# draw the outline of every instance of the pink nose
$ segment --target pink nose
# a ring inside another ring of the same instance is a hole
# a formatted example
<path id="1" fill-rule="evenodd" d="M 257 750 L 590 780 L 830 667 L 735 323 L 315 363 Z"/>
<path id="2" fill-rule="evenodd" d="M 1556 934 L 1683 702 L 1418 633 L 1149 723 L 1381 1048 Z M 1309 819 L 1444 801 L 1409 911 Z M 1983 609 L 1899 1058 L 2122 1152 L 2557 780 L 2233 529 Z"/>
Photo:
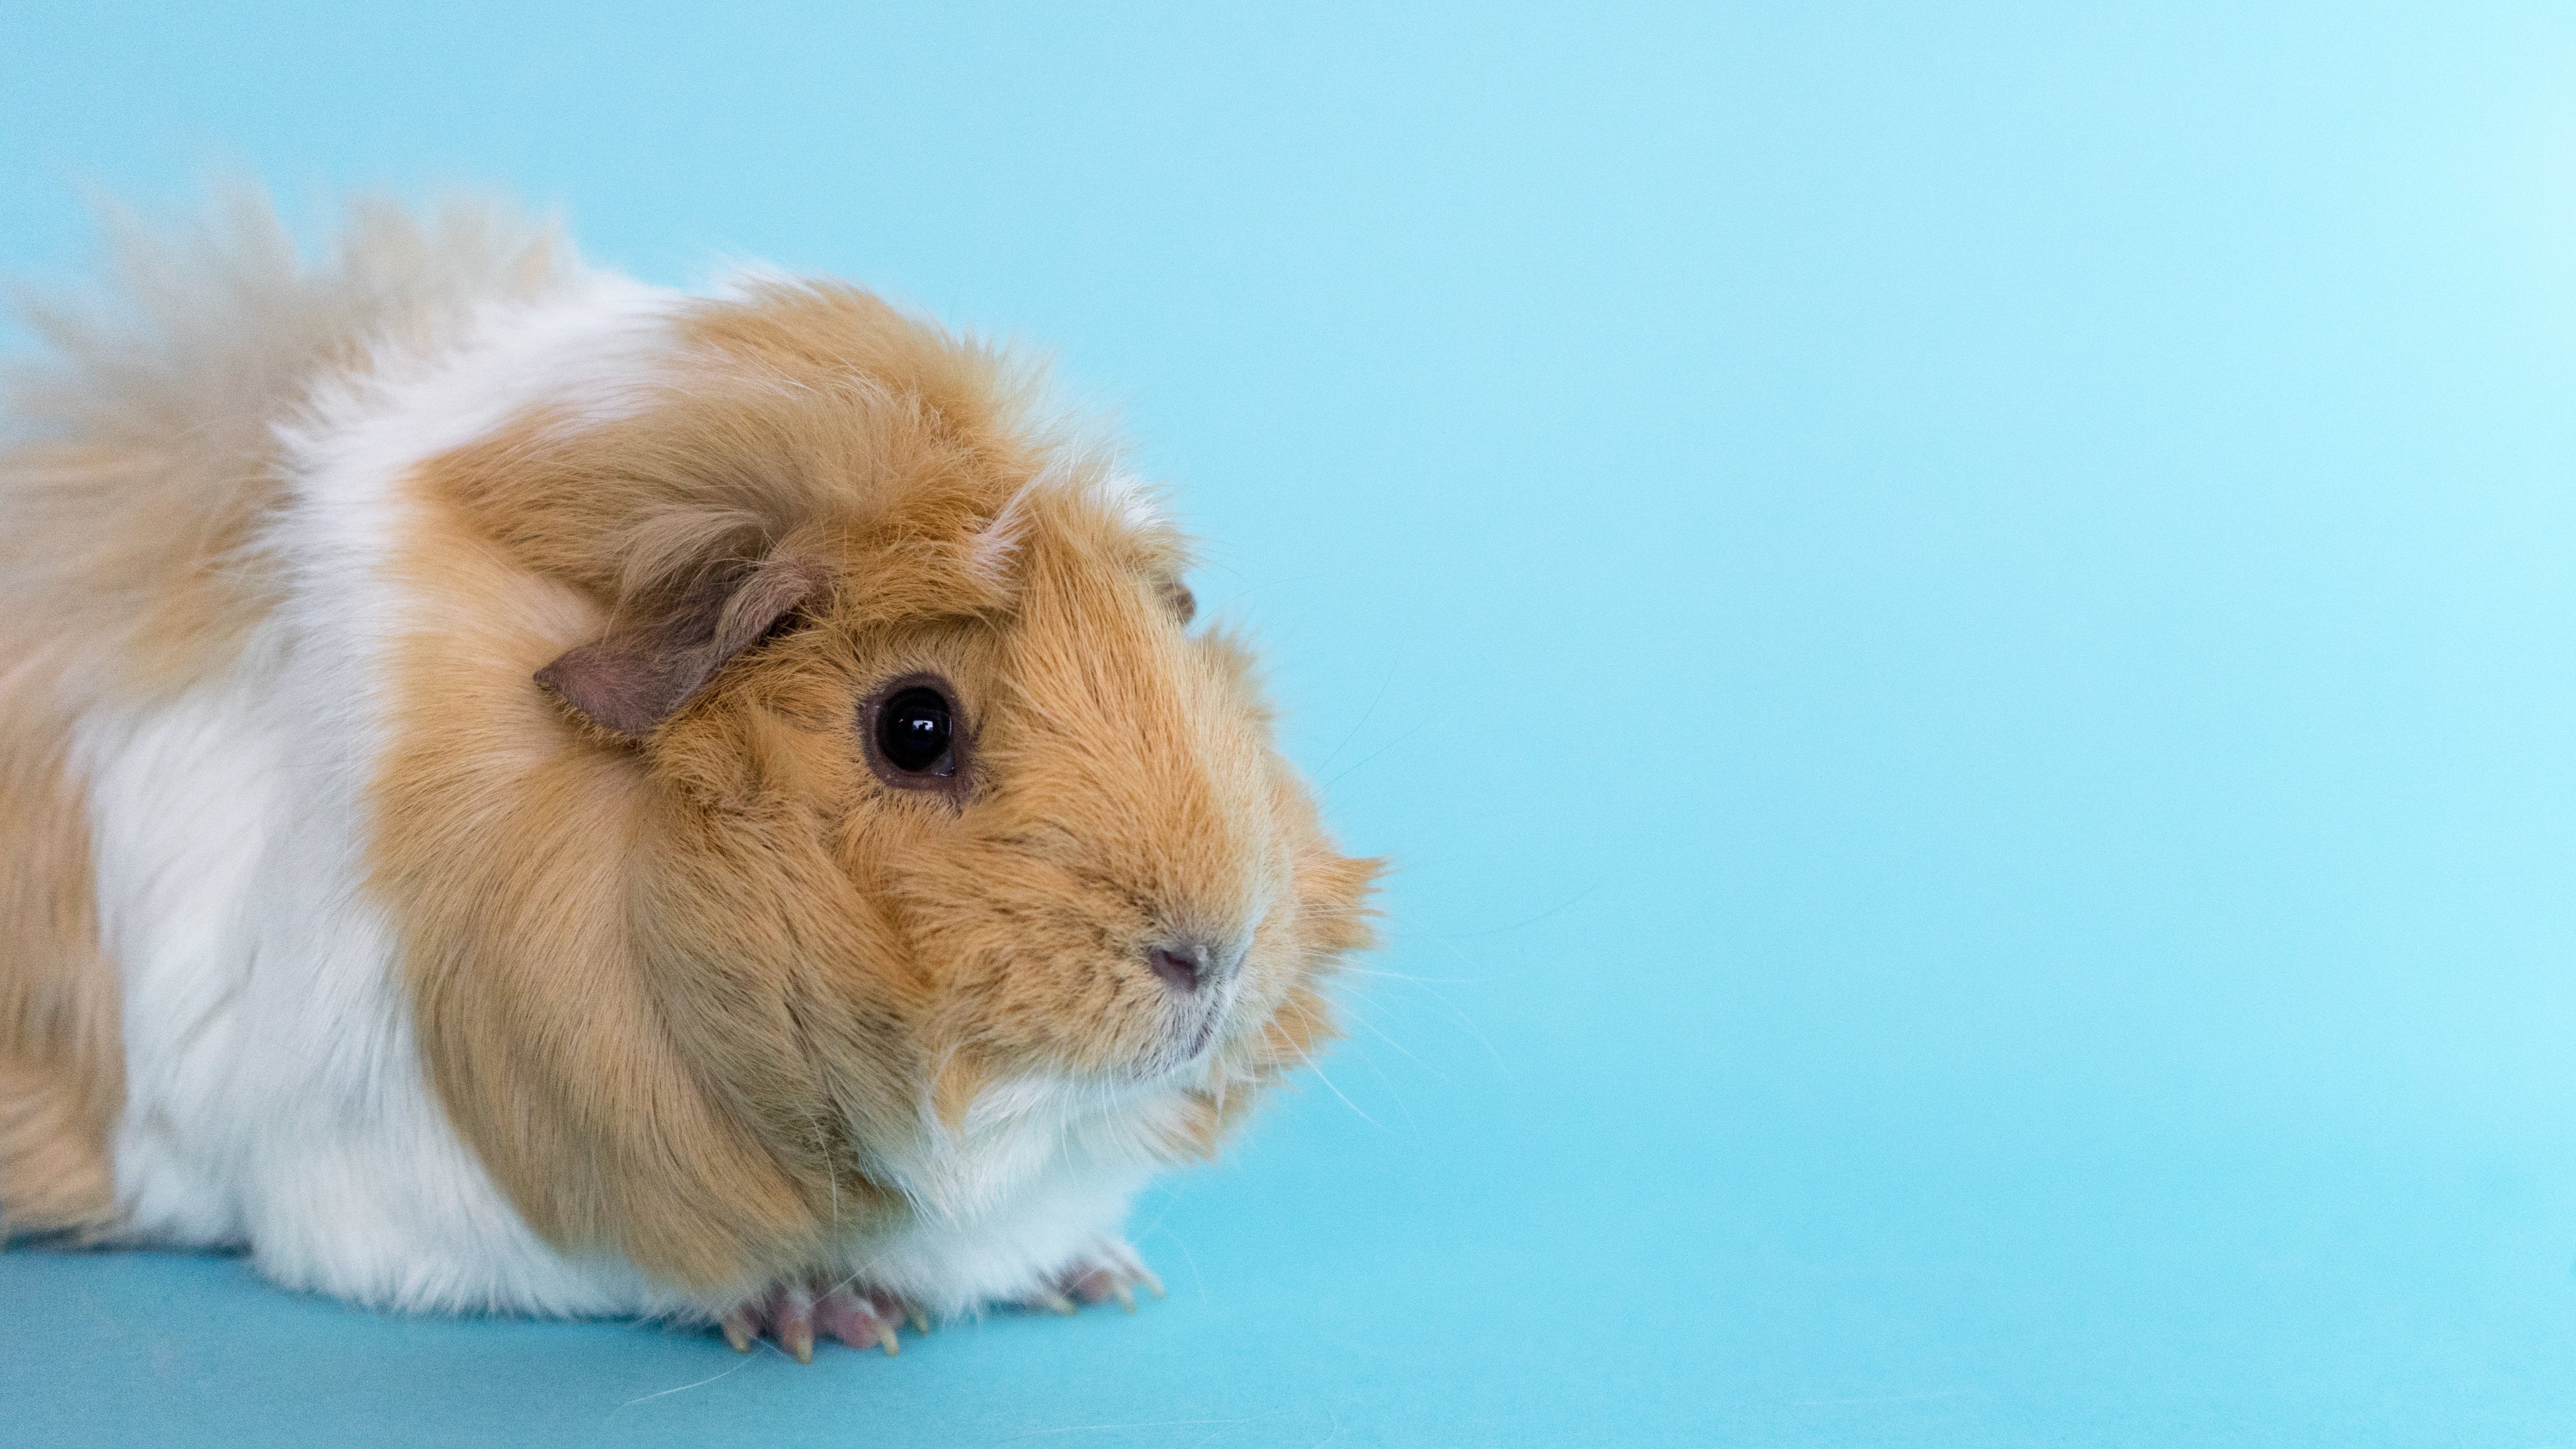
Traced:
<path id="1" fill-rule="evenodd" d="M 1205 948 L 1194 942 L 1176 942 L 1151 949 L 1148 953 L 1148 963 L 1155 973 L 1174 989 L 1185 992 L 1195 992 L 1207 974 L 1209 956 Z"/>

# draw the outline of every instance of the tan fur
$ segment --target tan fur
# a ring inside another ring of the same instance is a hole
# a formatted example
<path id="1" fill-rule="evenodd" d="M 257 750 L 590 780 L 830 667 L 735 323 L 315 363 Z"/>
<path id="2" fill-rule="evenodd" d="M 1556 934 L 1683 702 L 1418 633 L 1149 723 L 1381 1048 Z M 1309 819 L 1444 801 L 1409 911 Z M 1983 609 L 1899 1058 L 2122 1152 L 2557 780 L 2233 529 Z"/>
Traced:
<path id="1" fill-rule="evenodd" d="M 403 701 L 392 722 L 398 743 L 381 774 L 380 885 L 403 909 L 405 957 L 430 1066 L 459 1125 L 535 1227 L 558 1242 L 614 1247 L 692 1286 L 727 1282 L 753 1246 L 812 1234 L 818 1210 L 745 1128 L 709 1100 L 692 1044 L 671 1029 L 629 940 L 637 883 L 627 873 L 651 803 L 634 756 L 571 738 L 556 701 L 530 686 L 532 672 L 600 619 L 574 596 L 513 569 L 492 545 L 424 529 L 408 564 L 454 609 L 438 629 L 415 635 L 403 659 Z"/>
<path id="2" fill-rule="evenodd" d="M 1183 541 L 1156 524 L 1140 528 L 1083 483 L 1107 464 L 1029 421 L 1030 380 L 994 356 L 845 288 L 775 284 L 685 318 L 669 386 L 641 415 L 601 427 L 543 415 L 439 461 L 414 481 L 427 522 L 405 567 L 435 607 L 402 650 L 396 749 L 379 783 L 378 879 L 401 925 L 422 1043 L 448 1111 L 533 1224 L 561 1245 L 610 1248 L 712 1300 L 820 1262 L 833 1237 L 903 1212 L 878 1158 L 937 1118 L 954 1126 L 990 1082 L 1038 1074 L 1115 1086 L 1176 1062 L 1174 1011 L 1141 953 L 1171 929 L 1261 926 L 1210 1077 L 1171 1152 L 1207 1152 L 1256 1093 L 1333 1034 L 1320 982 L 1364 940 L 1371 866 L 1334 853 L 1303 789 L 1276 756 L 1245 656 L 1220 636 L 1188 636 L 1174 605 Z M 639 745 L 589 727 L 531 679 L 550 660 L 615 628 L 645 631 L 699 587 L 788 555 L 831 580 L 799 608 L 803 626 L 750 648 Z M 871 689 L 916 670 L 947 679 L 974 730 L 963 799 L 886 787 L 867 766 L 857 720 Z"/>
<path id="3" fill-rule="evenodd" d="M 96 1232 L 112 1223 L 115 1208 L 107 1142 L 122 1103 L 122 1071 L 114 974 L 99 952 L 86 820 L 73 784 L 32 710 L 0 705 L 0 846 L 8 863 L 0 872 L 0 1047 L 0 1238 L 15 1233 Z"/>
<path id="4" fill-rule="evenodd" d="M 73 722 L 91 711 L 164 701 L 219 674 L 238 657 L 277 597 L 272 567 L 257 545 L 261 523 L 281 498 L 273 425 L 292 418 L 316 380 L 363 372 L 380 341 L 430 339 L 479 299 L 535 294 L 562 276 L 562 258 L 545 233 L 474 208 L 452 208 L 423 225 L 387 205 L 356 206 L 330 263 L 306 267 L 260 196 L 242 192 L 193 232 L 158 240 L 120 214 L 108 217 L 108 284 L 90 305 L 24 305 L 25 319 L 48 353 L 11 369 L 0 405 L 0 1224 L 31 1229 L 98 1229 L 113 1215 L 105 1145 L 123 1096 L 115 969 L 99 950 L 86 818 L 69 760 Z"/>

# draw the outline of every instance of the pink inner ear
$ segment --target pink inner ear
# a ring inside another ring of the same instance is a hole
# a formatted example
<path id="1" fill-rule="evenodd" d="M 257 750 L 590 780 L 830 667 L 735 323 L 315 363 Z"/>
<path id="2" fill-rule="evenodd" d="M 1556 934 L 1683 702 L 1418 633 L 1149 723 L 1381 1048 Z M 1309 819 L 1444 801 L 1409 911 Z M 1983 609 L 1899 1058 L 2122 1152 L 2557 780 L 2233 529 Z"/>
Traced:
<path id="1" fill-rule="evenodd" d="M 748 574 L 710 580 L 692 589 L 654 618 L 615 629 L 603 639 L 571 649 L 537 672 L 535 679 L 599 727 L 620 736 L 639 737 L 650 733 L 697 694 L 731 658 L 764 636 L 776 622 L 821 586 L 821 570 L 796 559 L 774 558 Z"/>

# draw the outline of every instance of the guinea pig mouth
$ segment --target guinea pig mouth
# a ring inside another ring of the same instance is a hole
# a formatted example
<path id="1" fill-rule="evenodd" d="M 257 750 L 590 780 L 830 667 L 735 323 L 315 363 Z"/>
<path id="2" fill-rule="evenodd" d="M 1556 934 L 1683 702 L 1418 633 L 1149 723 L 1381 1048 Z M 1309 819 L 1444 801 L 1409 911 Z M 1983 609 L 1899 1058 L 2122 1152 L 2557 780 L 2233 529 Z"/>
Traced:
<path id="1" fill-rule="evenodd" d="M 1163 1076 L 1190 1070 L 1203 1064 L 1223 1037 L 1223 1029 L 1231 1015 L 1236 993 L 1229 989 L 1199 1005 L 1177 1024 L 1168 1038 L 1168 1045 L 1145 1070 L 1147 1076 Z"/>

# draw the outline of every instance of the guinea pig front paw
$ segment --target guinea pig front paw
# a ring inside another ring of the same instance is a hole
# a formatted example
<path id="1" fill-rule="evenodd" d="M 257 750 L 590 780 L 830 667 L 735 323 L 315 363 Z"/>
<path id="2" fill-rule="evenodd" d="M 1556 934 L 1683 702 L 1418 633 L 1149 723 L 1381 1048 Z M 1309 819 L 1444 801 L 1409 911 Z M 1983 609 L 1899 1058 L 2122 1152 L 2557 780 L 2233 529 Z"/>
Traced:
<path id="1" fill-rule="evenodd" d="M 755 1341 L 765 1336 L 802 1363 L 811 1363 L 817 1333 L 835 1337 L 854 1350 L 880 1346 L 889 1357 L 900 1352 L 895 1325 L 907 1314 L 906 1305 L 891 1295 L 859 1288 L 846 1281 L 799 1277 L 781 1282 L 759 1297 L 725 1314 L 719 1322 L 726 1339 L 737 1352 L 748 1353 Z M 915 1309 L 910 1316 L 917 1330 L 925 1327 L 926 1319 Z"/>
<path id="2" fill-rule="evenodd" d="M 1115 1300 L 1129 1313 L 1135 1312 L 1134 1287 L 1143 1286 L 1157 1299 L 1166 1295 L 1160 1279 L 1144 1266 L 1134 1249 L 1123 1241 L 1105 1240 L 1042 1282 L 1038 1290 L 1018 1301 L 1020 1307 L 1072 1315 L 1082 1306 Z"/>

